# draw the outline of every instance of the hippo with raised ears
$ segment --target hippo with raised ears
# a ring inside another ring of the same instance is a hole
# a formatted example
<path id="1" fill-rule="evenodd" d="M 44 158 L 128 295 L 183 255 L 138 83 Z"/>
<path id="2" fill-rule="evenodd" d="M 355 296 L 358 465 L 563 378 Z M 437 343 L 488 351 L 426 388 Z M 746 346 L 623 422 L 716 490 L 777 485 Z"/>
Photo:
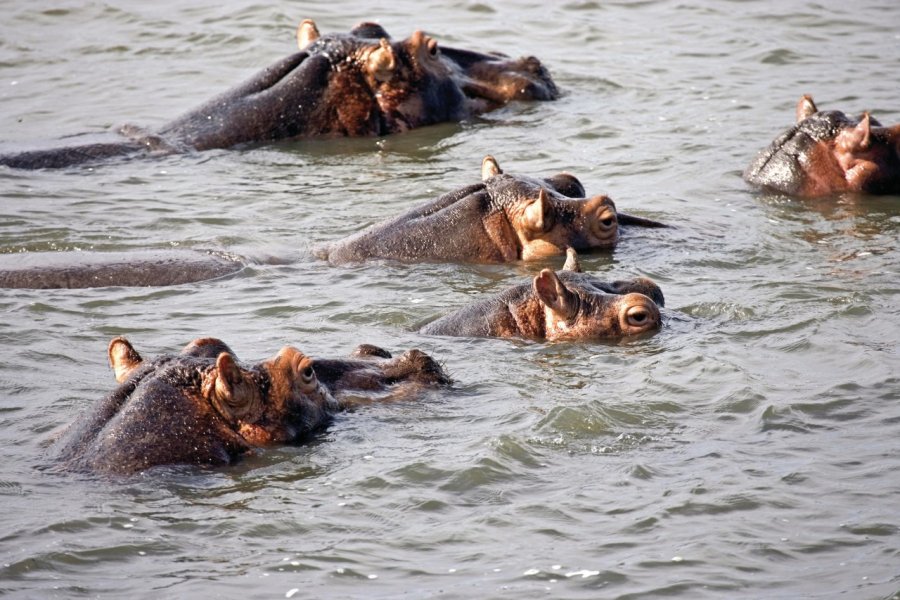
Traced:
<path id="1" fill-rule="evenodd" d="M 494 157 L 488 156 L 483 159 L 480 183 L 464 187 L 408 211 L 400 216 L 374 225 L 345 239 L 317 246 L 313 250 L 317 257 L 339 264 L 378 259 L 431 262 L 499 263 L 520 260 L 528 261 L 564 253 L 568 246 L 582 251 L 613 248 L 618 239 L 620 225 L 637 225 L 647 227 L 667 227 L 662 223 L 621 213 L 609 197 L 602 195 L 585 198 L 585 189 L 577 178 L 566 173 L 543 179 L 504 174 Z"/>
<path id="2" fill-rule="evenodd" d="M 125 474 L 160 465 L 184 464 L 218 466 L 231 464 L 255 448 L 274 444 L 298 442 L 327 425 L 336 412 L 369 401 L 407 399 L 427 388 L 450 383 L 440 366 L 423 352 L 413 349 L 394 359 L 387 351 L 373 346 L 361 346 L 350 359 L 314 360 L 288 345 L 270 359 L 249 367 L 240 365 L 231 349 L 218 338 L 201 338 L 190 343 L 178 355 L 164 355 L 151 361 L 145 361 L 127 340 L 119 336 L 110 342 L 107 353 L 119 387 L 82 414 L 56 444 L 57 458 L 63 469 Z"/>
<path id="3" fill-rule="evenodd" d="M 222 94 L 155 131 L 125 125 L 119 132 L 127 139 L 0 155 L 0 164 L 16 168 L 57 168 L 115 157 L 143 154 L 165 154 L 303 138 L 354 136 L 381 136 L 441 122 L 458 121 L 496 108 L 514 100 L 553 100 L 558 94 L 554 81 L 538 59 L 533 57 L 511 59 L 501 54 L 487 54 L 450 48 L 441 49 L 435 40 L 419 30 L 403 41 L 394 41 L 380 25 L 364 22 L 345 34 L 320 35 L 314 21 L 304 20 L 296 32 L 300 51 L 272 64 L 242 84 Z"/>
<path id="4" fill-rule="evenodd" d="M 805 94 L 798 102 L 796 110 L 797 124 L 775 139 L 769 147 L 760 152 L 744 172 L 745 180 L 754 185 L 777 192 L 799 196 L 814 197 L 846 192 L 858 192 L 876 194 L 900 194 L 900 125 L 884 127 L 866 112 L 857 119 L 839 111 L 819 111 L 811 97 Z"/>
<path id="5" fill-rule="evenodd" d="M 570 341 L 620 338 L 656 331 L 661 325 L 660 307 L 664 306 L 664 297 L 659 287 L 649 279 L 643 278 L 608 283 L 581 272 L 571 248 L 566 267 L 558 273 L 544 268 L 531 282 L 517 285 L 444 316 L 422 327 L 420 333 L 435 335 L 481 337 L 518 337 L 536 340 Z"/>

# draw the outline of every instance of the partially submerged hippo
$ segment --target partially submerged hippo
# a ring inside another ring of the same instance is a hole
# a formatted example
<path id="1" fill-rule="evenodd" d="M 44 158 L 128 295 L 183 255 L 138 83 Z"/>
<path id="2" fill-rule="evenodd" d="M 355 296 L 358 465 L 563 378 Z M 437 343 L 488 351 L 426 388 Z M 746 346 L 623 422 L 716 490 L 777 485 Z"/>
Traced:
<path id="1" fill-rule="evenodd" d="M 533 57 L 514 59 L 501 55 L 438 47 L 437 42 L 419 30 L 403 41 L 393 41 L 381 25 L 362 23 L 346 34 L 320 35 L 314 23 L 308 19 L 299 26 L 297 37 L 300 51 L 267 67 L 249 80 L 151 133 L 129 125 L 118 131 L 129 139 L 1 155 L 0 164 L 18 168 L 47 168 L 62 167 L 117 156 L 152 153 L 159 154 L 232 147 L 242 144 L 305 138 L 347 136 L 380 136 L 440 122 L 457 121 L 497 108 L 513 100 L 551 100 L 559 95 L 552 79 L 539 60 Z"/>
<path id="2" fill-rule="evenodd" d="M 41 289 L 68 288 L 86 288 L 116 286 L 127 287 L 152 287 L 176 285 L 219 278 L 236 273 L 246 266 L 239 257 L 223 252 L 190 250 L 137 250 L 124 252 L 33 252 L 0 254 L 0 288 Z"/>
<path id="3" fill-rule="evenodd" d="M 781 135 L 756 157 L 744 173 L 744 177 L 749 183 L 778 192 L 800 196 L 812 197 L 844 192 L 860 192 L 878 194 L 900 194 L 900 125 L 884 127 L 866 112 L 858 119 L 839 111 L 819 112 L 811 97 L 805 94 L 798 102 L 796 112 L 797 124 Z"/>
<path id="4" fill-rule="evenodd" d="M 583 250 L 612 248 L 618 240 L 619 225 L 638 225 L 648 227 L 666 227 L 663 223 L 619 213 L 611 199 L 603 194 L 586 199 L 584 187 L 574 176 L 564 173 L 544 179 L 504 174 L 493 157 L 487 155 L 482 164 L 482 182 L 446 194 L 433 201 L 410 210 L 398 217 L 376 224 L 347 238 L 313 248 L 315 255 L 334 264 L 380 259 L 390 259 L 403 261 L 497 263 L 519 260 L 527 261 L 564 253 L 567 247 Z"/>
<path id="5" fill-rule="evenodd" d="M 214 338 L 196 339 L 176 355 L 166 355 L 145 362 L 128 341 L 118 336 L 109 343 L 108 354 L 119 387 L 83 413 L 56 444 L 57 458 L 65 469 L 115 473 L 133 473 L 158 465 L 184 464 L 217 466 L 231 464 L 255 448 L 273 444 L 298 442 L 327 425 L 336 412 L 372 399 L 387 400 L 410 397 L 424 388 L 450 383 L 440 366 L 423 352 L 413 349 L 394 359 L 387 351 L 373 346 L 361 346 L 350 360 L 314 360 L 288 345 L 270 359 L 252 366 L 242 366 L 226 343 Z"/>
<path id="6" fill-rule="evenodd" d="M 481 337 L 519 337 L 539 340 L 566 341 L 617 338 L 636 335 L 656 330 L 662 325 L 659 307 L 664 306 L 664 297 L 659 287 L 649 279 L 643 278 L 607 283 L 595 277 L 571 269 L 573 264 L 571 252 L 566 269 L 556 272 L 546 268 L 530 282 L 511 287 L 500 293 L 476 302 L 427 324 L 419 330 L 421 334 Z"/>

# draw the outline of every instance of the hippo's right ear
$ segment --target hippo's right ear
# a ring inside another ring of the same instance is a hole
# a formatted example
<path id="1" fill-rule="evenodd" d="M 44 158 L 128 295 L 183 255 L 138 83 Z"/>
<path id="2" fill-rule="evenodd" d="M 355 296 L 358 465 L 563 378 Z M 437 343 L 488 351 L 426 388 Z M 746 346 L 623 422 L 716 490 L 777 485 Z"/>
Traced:
<path id="1" fill-rule="evenodd" d="M 108 346 L 108 356 L 110 365 L 114 371 L 115 377 L 118 383 L 124 382 L 128 377 L 142 362 L 142 358 L 128 341 L 123 337 L 117 337 L 112 339 Z"/>
<path id="2" fill-rule="evenodd" d="M 379 47 L 371 51 L 366 61 L 366 67 L 371 75 L 376 81 L 384 83 L 389 81 L 393 78 L 396 65 L 396 61 L 393 50 L 387 38 L 380 38 Z"/>
<path id="3" fill-rule="evenodd" d="M 570 246 L 566 248 L 566 259 L 562 269 L 564 271 L 583 272 L 578 256 L 577 251 L 572 247 Z"/>
<path id="4" fill-rule="evenodd" d="M 799 100 L 796 106 L 796 121 L 798 123 L 815 114 L 818 110 L 811 96 L 809 95 L 803 95 Z"/>
<path id="5" fill-rule="evenodd" d="M 481 175 L 482 181 L 486 181 L 492 177 L 503 173 L 503 172 L 495 158 L 488 154 L 483 160 L 481 170 Z"/>
<path id="6" fill-rule="evenodd" d="M 296 37 L 299 50 L 304 50 L 319 38 L 320 34 L 315 23 L 312 19 L 304 19 L 297 28 Z"/>
<path id="7" fill-rule="evenodd" d="M 543 303 L 561 318 L 566 319 L 574 317 L 578 309 L 578 297 L 566 287 L 553 270 L 543 269 L 539 275 L 533 279 L 533 291 Z"/>

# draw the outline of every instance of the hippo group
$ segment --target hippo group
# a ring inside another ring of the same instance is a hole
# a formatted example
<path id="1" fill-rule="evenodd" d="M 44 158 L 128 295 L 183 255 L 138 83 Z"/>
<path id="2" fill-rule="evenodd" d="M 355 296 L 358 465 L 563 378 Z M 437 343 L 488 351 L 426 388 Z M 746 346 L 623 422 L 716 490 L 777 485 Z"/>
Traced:
<path id="1" fill-rule="evenodd" d="M 240 85 L 156 129 L 123 126 L 106 141 L 0 155 L 0 165 L 18 169 L 62 168 L 108 160 L 209 150 L 300 139 L 390 135 L 441 122 L 460 121 L 517 101 L 552 101 L 560 95 L 548 70 L 538 59 L 444 47 L 420 30 L 398 42 L 379 25 L 365 21 L 346 33 L 321 34 L 313 20 L 302 20 L 296 32 L 298 51 L 273 63 Z M 475 301 L 418 328 L 420 335 L 530 339 L 537 343 L 629 338 L 651 335 L 663 326 L 665 301 L 662 289 L 646 277 L 611 281 L 581 271 L 578 252 L 611 251 L 628 227 L 668 228 L 663 222 L 624 213 L 605 194 L 588 195 L 582 183 L 568 172 L 542 177 L 504 173 L 494 156 L 482 160 L 480 179 L 346 237 L 315 246 L 312 254 L 334 266 L 385 261 L 400 262 L 503 263 L 536 261 L 566 255 L 565 265 L 558 271 L 546 268 L 522 282 Z M 302 442 L 327 425 L 338 412 L 368 403 L 410 399 L 452 383 L 438 361 L 417 349 L 395 357 L 382 348 L 363 344 L 346 359 L 312 359 L 289 344 L 264 362 L 243 365 L 225 342 L 213 337 L 196 339 L 178 352 L 145 361 L 126 338 L 117 336 L 108 345 L 108 357 L 118 386 L 82 414 L 53 445 L 54 460 L 62 469 L 126 475 L 162 465 L 222 466 L 269 445 Z M 884 127 L 866 112 L 856 119 L 838 111 L 819 112 L 810 96 L 802 96 L 797 106 L 797 123 L 763 150 L 743 173 L 748 184 L 780 193 L 811 197 L 847 192 L 900 193 L 900 126 Z M 131 251 L 114 255 L 83 253 L 0 257 L 0 287 L 32 289 L 179 285 L 233 275 L 244 269 L 245 261 L 224 251 Z"/>

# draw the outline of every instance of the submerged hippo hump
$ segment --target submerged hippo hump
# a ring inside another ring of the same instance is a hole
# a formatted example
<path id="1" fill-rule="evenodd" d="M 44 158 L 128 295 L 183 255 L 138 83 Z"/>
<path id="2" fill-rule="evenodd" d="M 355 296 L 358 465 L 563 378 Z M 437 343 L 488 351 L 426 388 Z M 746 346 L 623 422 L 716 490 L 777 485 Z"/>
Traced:
<path id="1" fill-rule="evenodd" d="M 240 271 L 246 265 L 237 257 L 224 252 L 183 250 L 140 250 L 124 252 L 38 252 L 0 254 L 0 288 L 38 289 L 107 287 L 111 286 L 132 287 L 149 287 L 168 286 L 220 278 Z"/>
<path id="2" fill-rule="evenodd" d="M 582 251 L 613 248 L 618 240 L 620 224 L 650 227 L 666 227 L 661 223 L 620 213 L 610 198 L 604 195 L 584 197 L 584 188 L 575 176 L 564 173 L 542 179 L 505 174 L 492 156 L 486 156 L 482 163 L 481 182 L 455 190 L 392 219 L 374 225 L 345 239 L 316 247 L 314 251 L 317 256 L 335 264 L 381 259 L 404 261 L 494 263 L 536 259 L 564 253 L 568 246 Z"/>
<path id="3" fill-rule="evenodd" d="M 557 272 L 545 268 L 530 282 L 511 287 L 496 295 L 480 300 L 436 320 L 421 328 L 420 333 L 435 335 L 482 337 L 519 337 L 538 340 L 561 341 L 607 339 L 639 335 L 657 330 L 661 325 L 660 307 L 664 305 L 663 293 L 656 284 L 645 278 L 624 281 L 606 282 L 587 274 L 565 270 Z"/>
<path id="4" fill-rule="evenodd" d="M 201 338 L 189 343 L 178 355 L 165 355 L 146 362 L 127 340 L 118 336 L 109 343 L 108 356 L 119 386 L 113 392 L 83 413 L 66 431 L 53 450 L 64 469 L 116 473 L 130 473 L 166 464 L 227 465 L 257 447 L 280 443 L 297 443 L 328 424 L 335 413 L 366 401 L 405 399 L 426 388 L 449 383 L 449 379 L 432 359 L 418 350 L 411 350 L 394 360 L 388 353 L 345 359 L 323 360 L 321 365 L 295 348 L 286 346 L 270 359 L 248 366 L 241 365 L 229 347 L 217 338 Z"/>
<path id="5" fill-rule="evenodd" d="M 304 20 L 297 29 L 299 51 L 270 65 L 243 83 L 154 131 L 128 126 L 121 128 L 119 138 L 50 149 L 0 155 L 0 164 L 16 168 L 58 168 L 116 157 L 165 154 L 303 138 L 386 135 L 436 123 L 462 120 L 518 100 L 552 100 L 559 94 L 549 73 L 536 57 L 512 59 L 500 54 L 487 54 L 449 48 L 443 51 L 436 40 L 419 30 L 403 41 L 392 40 L 382 26 L 364 22 L 347 33 L 321 35 L 313 20 Z"/>
<path id="6" fill-rule="evenodd" d="M 853 118 L 840 111 L 819 111 L 810 96 L 803 96 L 798 102 L 796 111 L 797 123 L 778 137 L 755 157 L 743 174 L 747 182 L 760 187 L 787 194 L 811 197 L 843 192 L 900 193 L 900 126 L 883 127 L 866 113 L 859 118 Z"/>

